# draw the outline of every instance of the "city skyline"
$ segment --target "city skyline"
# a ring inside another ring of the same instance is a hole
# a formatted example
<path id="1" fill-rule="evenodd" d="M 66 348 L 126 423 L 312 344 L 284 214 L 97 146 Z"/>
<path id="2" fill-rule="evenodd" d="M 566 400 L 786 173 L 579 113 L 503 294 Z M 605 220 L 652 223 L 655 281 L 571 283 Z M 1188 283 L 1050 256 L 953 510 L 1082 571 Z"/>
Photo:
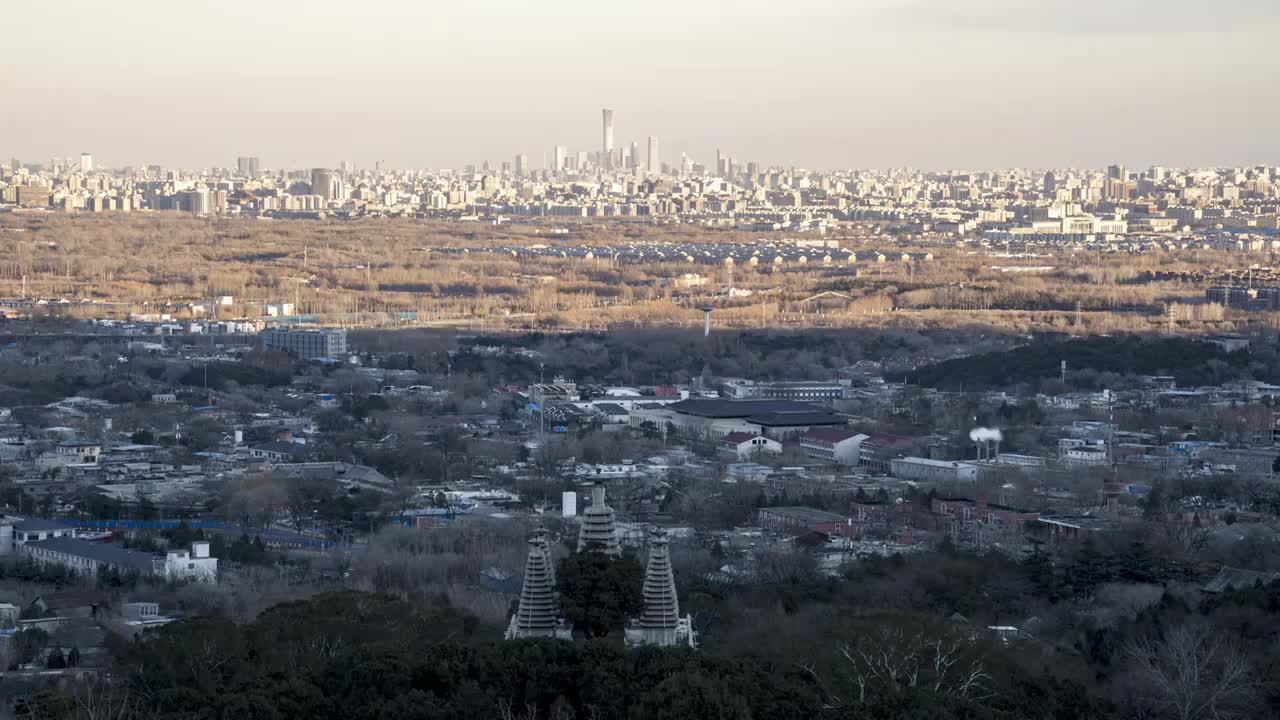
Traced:
<path id="1" fill-rule="evenodd" d="M 942 4 L 924 0 L 841 3 L 801 0 L 780 16 L 762 3 L 730 4 L 716 0 L 691 8 L 664 0 L 641 9 L 607 9 L 568 0 L 528 8 L 504 0 L 479 8 L 434 9 L 396 2 L 372 12 L 332 2 L 228 3 L 221 13 L 192 22 L 151 1 L 134 2 L 105 18 L 78 0 L 58 9 L 27 3 L 9 13 L 21 31 L 0 66 L 4 96 L 22 100 L 0 105 L 0 125 L 9 130 L 0 151 L 26 159 L 90 150 L 105 163 L 206 167 L 250 151 L 286 168 L 329 165 L 344 157 L 363 167 L 453 167 L 527 154 L 536 168 L 557 144 L 593 150 L 600 146 L 599 108 L 616 109 L 616 148 L 657 136 L 671 158 L 683 153 L 707 163 L 716 148 L 769 165 L 830 169 L 848 167 L 968 168 L 1097 166 L 1108 163 L 1225 166 L 1277 161 L 1269 123 L 1279 103 L 1263 91 L 1280 67 L 1267 42 L 1280 22 L 1259 0 L 1227 0 L 1210 8 L 1194 2 L 1039 3 L 1032 9 L 997 0 Z"/>

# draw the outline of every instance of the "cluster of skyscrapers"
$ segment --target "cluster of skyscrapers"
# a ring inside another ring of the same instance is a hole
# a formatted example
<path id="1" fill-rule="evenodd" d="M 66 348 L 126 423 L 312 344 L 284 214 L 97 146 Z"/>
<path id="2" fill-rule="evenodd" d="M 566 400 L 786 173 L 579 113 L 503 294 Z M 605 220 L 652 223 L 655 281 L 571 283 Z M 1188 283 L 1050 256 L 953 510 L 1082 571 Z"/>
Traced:
<path id="1" fill-rule="evenodd" d="M 640 145 L 634 140 L 627 146 L 615 146 L 614 109 L 602 109 L 602 140 L 600 148 L 595 154 L 583 150 L 571 155 L 567 146 L 557 144 L 552 153 L 550 165 L 547 169 L 555 173 L 578 172 L 593 170 L 606 171 L 637 171 L 650 175 L 664 174 L 659 152 L 659 141 L 656 136 L 648 135 L 646 152 L 642 155 Z M 515 169 L 518 175 L 528 174 L 527 155 L 517 155 Z"/>

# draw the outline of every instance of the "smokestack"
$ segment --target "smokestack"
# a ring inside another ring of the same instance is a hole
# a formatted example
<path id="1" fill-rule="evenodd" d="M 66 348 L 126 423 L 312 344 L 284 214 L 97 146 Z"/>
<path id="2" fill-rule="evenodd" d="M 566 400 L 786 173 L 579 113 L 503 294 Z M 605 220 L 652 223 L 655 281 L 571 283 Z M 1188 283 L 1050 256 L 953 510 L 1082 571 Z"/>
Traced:
<path id="1" fill-rule="evenodd" d="M 999 444 L 1002 440 L 1002 434 L 999 429 L 980 427 L 975 427 L 969 432 L 969 437 L 977 446 L 978 460 L 995 458 L 993 453 L 998 454 Z"/>

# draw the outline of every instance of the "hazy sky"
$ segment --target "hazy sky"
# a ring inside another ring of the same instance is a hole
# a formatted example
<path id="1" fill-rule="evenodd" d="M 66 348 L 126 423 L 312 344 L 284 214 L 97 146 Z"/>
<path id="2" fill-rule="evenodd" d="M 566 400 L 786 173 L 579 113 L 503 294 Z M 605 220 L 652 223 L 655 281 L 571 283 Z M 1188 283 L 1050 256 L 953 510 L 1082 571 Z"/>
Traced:
<path id="1" fill-rule="evenodd" d="M 711 160 L 717 147 L 742 160 L 820 168 L 910 166 L 922 167 L 1095 166 L 1109 163 L 1184 165 L 1279 163 L 1280 0 L 748 0 L 372 0 L 222 0 L 218 3 L 38 1 L 15 2 L 3 11 L 6 44 L 0 55 L 0 156 L 36 161 L 88 151 L 106 165 L 157 163 L 193 168 L 232 165 L 236 155 L 258 154 L 264 167 L 336 166 L 341 160 L 398 167 L 458 167 L 467 162 L 502 162 L 523 151 L 537 168 L 556 144 L 593 151 L 600 145 L 600 107 L 614 108 L 617 144 L 659 136 L 664 161 Z"/>

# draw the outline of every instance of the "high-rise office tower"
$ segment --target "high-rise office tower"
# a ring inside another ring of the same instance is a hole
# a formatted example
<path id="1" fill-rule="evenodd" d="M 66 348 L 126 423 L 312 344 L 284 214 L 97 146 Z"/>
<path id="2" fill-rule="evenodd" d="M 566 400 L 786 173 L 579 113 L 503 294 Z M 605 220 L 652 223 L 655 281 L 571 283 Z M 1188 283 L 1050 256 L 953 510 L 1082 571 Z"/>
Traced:
<path id="1" fill-rule="evenodd" d="M 724 162 L 721 150 L 717 147 L 716 154 L 716 172 L 717 176 L 722 177 L 724 176 Z"/>
<path id="2" fill-rule="evenodd" d="M 1107 167 L 1107 173 L 1108 179 L 1124 181 L 1128 179 L 1126 168 L 1122 165 L 1117 164 Z"/>
<path id="3" fill-rule="evenodd" d="M 609 109 L 602 109 L 603 130 L 602 163 L 609 163 L 614 147 L 613 110 Z"/>
<path id="4" fill-rule="evenodd" d="M 654 136 L 648 136 L 647 172 L 651 174 L 660 174 L 661 168 L 659 157 L 658 137 Z"/>
<path id="5" fill-rule="evenodd" d="M 525 176 L 528 172 L 528 156 L 525 154 L 519 154 L 515 156 L 515 174 L 518 176 Z"/>
<path id="6" fill-rule="evenodd" d="M 640 160 L 638 143 L 636 141 L 632 141 L 630 145 L 630 162 L 628 166 L 631 170 L 640 166 Z"/>
<path id="7" fill-rule="evenodd" d="M 338 180 L 337 175 L 332 169 L 316 168 L 311 170 L 311 178 L 312 194 L 320 196 L 325 202 L 335 199 L 337 195 L 335 187 Z"/>
<path id="8" fill-rule="evenodd" d="M 686 153 L 682 153 L 681 160 L 681 169 L 680 173 L 682 177 L 688 177 L 691 173 L 692 169 L 691 162 Z"/>
<path id="9" fill-rule="evenodd" d="M 340 169 L 343 174 L 346 175 L 351 173 L 354 167 L 352 161 L 340 161 Z"/>
<path id="10" fill-rule="evenodd" d="M 80 158 L 80 172 L 87 174 L 93 172 L 93 159 L 91 153 L 81 153 Z"/>
<path id="11" fill-rule="evenodd" d="M 237 166 L 238 174 L 243 177 L 253 177 L 257 175 L 259 168 L 259 158 L 255 156 L 241 156 L 237 158 Z"/>
<path id="12" fill-rule="evenodd" d="M 567 147 L 562 145 L 557 145 L 554 149 L 553 170 L 556 172 L 563 172 L 566 168 L 568 156 Z"/>
<path id="13" fill-rule="evenodd" d="M 21 169 L 21 165 L 19 161 L 16 157 L 12 157 L 10 165 L 11 172 L 16 173 Z"/>
<path id="14" fill-rule="evenodd" d="M 1057 181 L 1055 173 L 1052 171 L 1047 171 L 1043 179 L 1043 193 L 1046 195 L 1055 195 L 1057 188 Z"/>

